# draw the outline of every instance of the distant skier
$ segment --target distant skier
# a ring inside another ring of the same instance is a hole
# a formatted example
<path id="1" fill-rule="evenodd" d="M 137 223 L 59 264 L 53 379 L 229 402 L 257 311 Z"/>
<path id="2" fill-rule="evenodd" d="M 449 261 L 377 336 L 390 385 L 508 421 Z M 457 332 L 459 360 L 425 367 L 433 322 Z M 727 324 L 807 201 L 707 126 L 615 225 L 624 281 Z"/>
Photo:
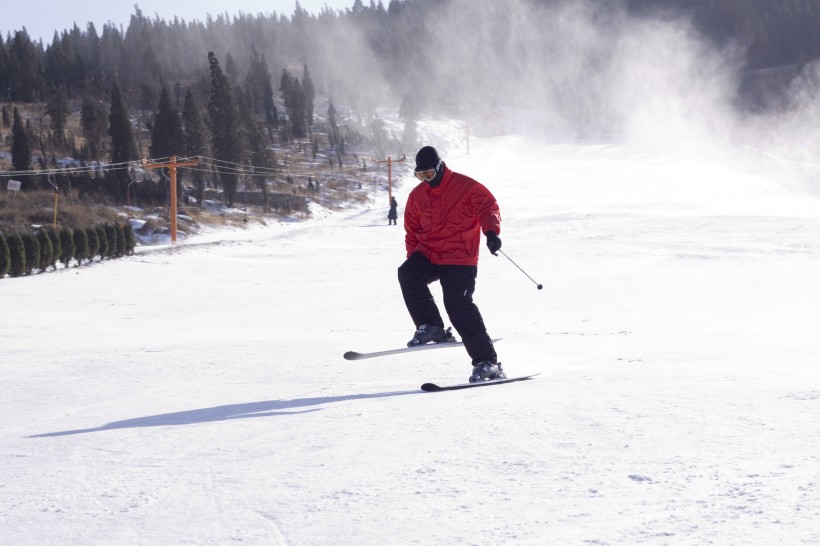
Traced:
<path id="1" fill-rule="evenodd" d="M 391 196 L 390 201 L 390 206 L 388 214 L 388 225 L 396 225 L 398 215 L 397 212 L 398 203 L 395 197 Z"/>
<path id="2" fill-rule="evenodd" d="M 487 246 L 494 256 L 501 247 L 500 232 L 500 211 L 494 196 L 480 183 L 447 167 L 434 147 L 424 146 L 416 155 L 415 176 L 422 182 L 410 192 L 404 212 L 405 239 L 407 259 L 398 269 L 398 277 L 405 303 L 417 329 L 408 346 L 454 340 L 449 328 L 445 330 L 443 321 L 428 285 L 438 280 L 442 288 L 444 305 L 453 326 L 459 334 L 472 361 L 473 369 L 468 382 L 506 378 L 479 310 L 472 298 L 475 289 L 481 232 L 485 233 Z"/>

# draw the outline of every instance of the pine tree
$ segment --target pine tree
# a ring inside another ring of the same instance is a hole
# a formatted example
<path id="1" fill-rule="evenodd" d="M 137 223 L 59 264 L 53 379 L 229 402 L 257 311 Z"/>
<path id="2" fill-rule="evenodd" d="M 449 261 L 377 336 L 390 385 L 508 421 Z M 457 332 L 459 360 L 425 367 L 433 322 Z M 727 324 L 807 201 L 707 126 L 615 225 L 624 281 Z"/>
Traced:
<path id="1" fill-rule="evenodd" d="M 294 78 L 286 68 L 283 71 L 280 81 L 280 90 L 286 111 L 290 113 L 292 106 L 292 102 Z"/>
<path id="2" fill-rule="evenodd" d="M 307 65 L 305 63 L 303 73 L 302 86 L 304 98 L 304 105 L 307 125 L 311 126 L 313 123 L 314 108 L 315 92 L 315 86 L 311 76 Z"/>
<path id="3" fill-rule="evenodd" d="M 16 106 L 13 112 L 12 141 L 12 147 L 11 151 L 12 159 L 12 168 L 16 171 L 26 171 L 30 169 L 31 155 L 31 146 L 30 137 L 23 123 L 22 118 Z"/>
<path id="4" fill-rule="evenodd" d="M 263 104 L 265 116 L 268 126 L 272 131 L 278 127 L 278 114 L 274 99 L 273 89 L 271 83 L 271 75 L 269 71 L 267 62 L 263 54 L 262 60 L 263 74 Z"/>
<path id="5" fill-rule="evenodd" d="M 111 162 L 116 164 L 128 162 L 137 158 L 136 145 L 128 112 L 118 85 L 115 81 L 112 86 L 111 95 L 111 107 L 109 115 L 109 134 L 111 137 Z"/>
<path id="6" fill-rule="evenodd" d="M 181 119 L 179 113 L 172 103 L 169 91 L 166 85 L 162 90 L 156 115 L 154 119 L 152 134 L 152 140 L 149 150 L 151 158 L 164 158 L 174 156 L 180 156 L 184 154 L 185 145 Z M 176 181 L 178 195 L 182 195 L 182 185 L 183 171 L 178 171 Z"/>
<path id="7" fill-rule="evenodd" d="M 185 150 L 186 156 L 208 156 L 208 141 L 207 130 L 204 122 L 200 105 L 190 90 L 186 93 L 183 113 L 184 129 Z M 195 191 L 195 198 L 201 208 L 204 198 L 204 191 L 205 187 L 204 174 L 201 170 L 194 170 L 192 175 Z"/>
<path id="8" fill-rule="evenodd" d="M 238 66 L 233 56 L 229 52 L 226 57 L 225 64 L 225 68 L 224 72 L 226 77 L 230 80 L 237 81 L 239 74 Z"/>
<path id="9" fill-rule="evenodd" d="M 306 98 L 304 90 L 298 79 L 294 79 L 292 87 L 291 106 L 290 116 L 291 120 L 291 125 L 294 138 L 305 138 L 307 134 L 306 109 Z"/>
<path id="10" fill-rule="evenodd" d="M 11 66 L 10 58 L 5 44 L 2 38 L 0 38 L 0 90 L 5 89 L 8 91 L 10 90 Z M 10 127 L 10 118 L 8 117 L 10 113 L 4 106 L 2 109 L 4 127 Z M 10 94 L 5 97 L 9 102 L 11 99 Z"/>
<path id="11" fill-rule="evenodd" d="M 251 53 L 250 67 L 245 82 L 245 93 L 248 107 L 254 114 L 263 115 L 269 130 L 275 129 L 278 125 L 278 113 L 274 101 L 270 70 L 265 55 L 260 56 L 254 46 Z"/>
<path id="12" fill-rule="evenodd" d="M 88 257 L 89 262 L 92 262 L 94 257 L 98 255 L 100 247 L 100 243 L 99 236 L 97 229 L 93 227 L 85 229 L 88 242 Z"/>
<path id="13" fill-rule="evenodd" d="M 264 66 L 255 46 L 252 45 L 250 61 L 250 66 L 245 79 L 244 92 L 246 105 L 251 112 L 258 115 L 264 113 L 263 98 L 264 79 L 267 66 Z"/>
<path id="14" fill-rule="evenodd" d="M 134 250 L 136 246 L 137 240 L 132 227 L 131 224 L 126 224 L 123 228 L 123 236 L 125 243 L 125 255 L 130 256 L 134 254 Z"/>
<path id="15" fill-rule="evenodd" d="M 307 134 L 307 100 L 305 91 L 298 79 L 293 77 L 287 69 L 284 69 L 280 83 L 280 88 L 283 100 L 290 122 L 290 128 L 294 138 L 304 138 Z"/>
<path id="16" fill-rule="evenodd" d="M 111 163 L 120 165 L 138 159 L 136 143 L 127 109 L 118 85 L 115 81 L 112 85 L 111 98 L 111 106 L 109 116 L 109 126 L 108 131 L 111 137 Z M 107 190 L 118 199 L 124 199 L 129 181 L 128 169 L 118 169 L 105 174 L 108 183 Z"/>
<path id="17" fill-rule="evenodd" d="M 36 269 L 40 269 L 40 265 L 41 255 L 39 242 L 32 232 L 25 232 L 20 236 L 23 241 L 25 252 L 26 261 L 25 268 L 25 275 L 31 275 Z"/>
<path id="18" fill-rule="evenodd" d="M 165 85 L 162 89 L 157 112 L 153 122 L 152 139 L 149 151 L 151 158 L 161 158 L 184 155 L 185 145 L 181 119 L 178 111 L 172 103 L 169 89 Z"/>
<path id="19" fill-rule="evenodd" d="M 19 277 L 24 275 L 26 270 L 26 256 L 24 243 L 18 232 L 9 237 L 7 240 L 10 252 L 10 265 L 8 273 L 11 277 Z"/>
<path id="20" fill-rule="evenodd" d="M 15 32 L 9 46 L 9 56 L 10 72 L 9 85 L 10 97 L 12 101 L 33 102 L 39 97 L 39 91 L 42 87 L 41 82 L 41 68 L 40 55 L 25 30 Z"/>
<path id="21" fill-rule="evenodd" d="M 99 105 L 90 99 L 87 98 L 83 100 L 81 111 L 81 117 L 80 121 L 82 129 L 82 133 L 85 140 L 85 145 L 84 150 L 89 160 L 99 160 L 103 153 L 102 146 L 107 130 L 107 122 L 105 112 Z"/>
<path id="22" fill-rule="evenodd" d="M 106 233 L 106 237 L 108 242 L 108 249 L 107 253 L 106 258 L 111 259 L 119 256 L 119 244 L 117 236 L 117 232 L 115 226 L 107 223 L 104 227 Z"/>
<path id="23" fill-rule="evenodd" d="M 53 244 L 50 237 L 45 229 L 39 229 L 35 235 L 40 246 L 40 260 L 39 269 L 44 272 L 48 267 L 53 265 L 55 261 Z"/>
<path id="24" fill-rule="evenodd" d="M 255 118 L 248 108 L 240 104 L 240 110 L 243 120 L 243 129 L 246 141 L 249 147 L 250 161 L 251 165 L 269 170 L 275 166 L 275 159 L 272 151 L 268 148 L 263 130 L 257 122 Z M 259 187 L 262 191 L 266 207 L 268 202 L 267 186 L 263 177 L 256 180 Z"/>
<path id="25" fill-rule="evenodd" d="M 68 113 L 68 104 L 61 86 L 52 92 L 46 105 L 46 110 L 50 119 L 50 125 L 52 132 L 52 142 L 58 150 L 64 150 L 66 145 L 66 134 Z"/>
<path id="26" fill-rule="evenodd" d="M 98 235 L 99 247 L 98 254 L 101 261 L 108 256 L 109 247 L 108 240 L 108 236 L 104 226 L 97 226 L 96 229 Z"/>
<path id="27" fill-rule="evenodd" d="M 53 228 L 47 228 L 45 231 L 50 239 L 52 246 L 52 254 L 51 259 L 49 265 L 51 265 L 54 270 L 56 270 L 58 261 L 59 261 L 62 255 L 62 245 L 59 233 Z"/>
<path id="28" fill-rule="evenodd" d="M 330 126 L 329 137 L 331 148 L 334 148 L 341 145 L 341 136 L 336 117 L 336 109 L 331 101 L 328 108 L 328 122 Z"/>
<path id="29" fill-rule="evenodd" d="M 83 260 L 87 259 L 90 255 L 88 237 L 85 229 L 79 228 L 73 230 L 73 238 L 75 249 L 74 258 L 77 262 L 77 266 L 81 265 Z"/>
<path id="30" fill-rule="evenodd" d="M 115 223 L 113 226 L 116 234 L 117 246 L 116 257 L 122 257 L 128 255 L 128 245 L 125 234 L 125 231 L 123 227 L 120 223 Z"/>
<path id="31" fill-rule="evenodd" d="M 240 130 L 241 126 L 241 119 L 233 97 L 230 84 L 221 69 L 218 61 L 213 52 L 209 52 L 208 57 L 210 66 L 211 82 L 211 94 L 208 109 L 210 116 L 213 148 L 213 152 L 216 159 L 233 164 L 243 164 L 245 153 L 245 147 Z M 233 170 L 220 169 L 219 172 L 223 187 L 226 203 L 232 207 L 236 192 L 237 180 Z"/>
<path id="32" fill-rule="evenodd" d="M 75 251 L 75 246 L 73 238 L 73 230 L 66 227 L 59 230 L 59 235 L 61 248 L 60 261 L 64 267 L 68 267 L 71 260 L 73 259 Z"/>

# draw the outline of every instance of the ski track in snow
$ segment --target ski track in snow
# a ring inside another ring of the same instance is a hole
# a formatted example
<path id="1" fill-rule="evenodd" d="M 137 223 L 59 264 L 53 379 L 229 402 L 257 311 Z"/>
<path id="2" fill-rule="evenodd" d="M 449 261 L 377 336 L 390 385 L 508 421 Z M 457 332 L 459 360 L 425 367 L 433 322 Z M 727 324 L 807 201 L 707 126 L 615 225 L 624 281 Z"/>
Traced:
<path id="1" fill-rule="evenodd" d="M 519 136 L 473 140 L 469 157 L 455 147 L 443 153 L 449 165 L 486 183 L 502 204 L 504 251 L 545 286 L 541 292 L 503 258 L 482 254 L 476 297 L 508 374 L 542 373 L 537 379 L 495 388 L 428 394 L 417 389 L 424 381 L 463 382 L 469 373 L 468 357 L 459 348 L 356 362 L 342 360 L 345 350 L 376 350 L 402 346 L 413 332 L 394 278 L 404 256 L 402 228 L 386 225 L 387 206 L 376 205 L 306 222 L 195 237 L 175 247 L 143 248 L 132 258 L 0 282 L 4 318 L 0 339 L 0 527 L 5 545 L 198 544 L 334 545 L 339 544 L 814 544 L 820 541 L 820 398 L 816 310 L 820 307 L 820 202 L 816 195 L 784 187 L 777 178 L 692 158 L 658 157 L 610 144 L 537 144 Z M 400 212 L 412 182 L 407 177 L 398 189 Z M 441 132 L 456 140 L 456 129 Z"/>

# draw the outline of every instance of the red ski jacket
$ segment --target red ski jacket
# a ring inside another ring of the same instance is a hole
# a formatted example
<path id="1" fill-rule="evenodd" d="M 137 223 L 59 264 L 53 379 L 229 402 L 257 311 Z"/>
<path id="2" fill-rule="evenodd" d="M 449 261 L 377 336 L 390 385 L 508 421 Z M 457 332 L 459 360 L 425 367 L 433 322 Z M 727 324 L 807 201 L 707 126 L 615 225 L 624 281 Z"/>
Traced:
<path id="1" fill-rule="evenodd" d="M 477 265 L 482 232 L 493 231 L 500 235 L 500 211 L 495 198 L 482 184 L 464 175 L 454 172 L 445 166 L 445 171 L 441 183 L 434 188 L 424 181 L 411 191 L 404 211 L 405 241 L 408 258 L 413 252 L 421 252 L 435 265 Z"/>

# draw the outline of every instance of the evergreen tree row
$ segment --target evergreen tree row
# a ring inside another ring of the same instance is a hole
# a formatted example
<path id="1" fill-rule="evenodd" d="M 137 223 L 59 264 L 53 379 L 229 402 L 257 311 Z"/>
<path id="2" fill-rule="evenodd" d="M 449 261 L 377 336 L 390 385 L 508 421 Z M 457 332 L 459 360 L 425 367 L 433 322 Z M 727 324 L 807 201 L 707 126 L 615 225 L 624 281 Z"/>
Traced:
<path id="1" fill-rule="evenodd" d="M 272 145 L 310 137 L 315 157 L 319 144 L 312 134 L 316 118 L 320 118 L 333 150 L 344 154 L 345 146 L 332 102 L 326 115 L 313 112 L 316 92 L 341 99 L 354 110 L 372 113 L 375 102 L 385 102 L 383 80 L 406 99 L 402 106 L 406 126 L 401 141 L 411 150 L 417 137 L 415 121 L 420 111 L 435 103 L 453 113 L 487 104 L 470 103 L 466 96 L 478 89 L 486 89 L 486 76 L 464 71 L 449 78 L 436 63 L 434 40 L 419 40 L 418 31 L 435 27 L 431 14 L 443 17 L 459 0 L 392 0 L 388 3 L 356 0 L 351 9 L 310 14 L 297 5 L 292 18 L 265 14 L 210 18 L 203 22 L 146 18 L 137 7 L 125 31 L 107 24 L 99 35 L 93 24 L 56 33 L 50 45 L 32 41 L 23 28 L 0 39 L 0 95 L 18 104 L 42 101 L 43 108 L 25 118 L 15 106 L 2 104 L 2 122 L 11 141 L 12 170 L 56 170 L 59 158 L 69 155 L 85 166 L 109 162 L 117 166 L 24 177 L 22 190 L 39 189 L 102 195 L 116 204 L 165 205 L 168 193 L 167 183 L 132 173 L 127 165 L 141 157 L 207 156 L 229 165 L 274 166 Z M 820 55 L 820 6 L 815 0 L 631 0 L 589 0 L 597 6 L 602 33 L 606 33 L 607 13 L 626 8 L 636 14 L 675 12 L 690 19 L 713 41 L 741 40 L 749 44 L 749 66 L 756 67 L 810 60 Z M 522 54 L 538 55 L 550 44 L 548 35 L 530 44 L 515 41 L 515 25 L 509 9 L 501 5 L 478 3 L 474 25 L 483 28 L 496 46 L 485 51 L 489 67 Z M 233 204 L 239 179 L 236 168 L 219 168 L 214 174 L 196 170 L 181 171 L 190 179 L 199 203 L 208 184 L 223 189 L 227 204 Z M 527 74 L 517 74 L 517 81 L 496 78 L 489 95 L 495 100 L 515 100 L 508 91 L 538 86 Z M 534 9 L 535 27 L 553 17 L 552 7 L 572 4 L 571 0 L 519 0 Z M 382 156 L 388 138 L 384 123 L 377 118 L 369 121 L 375 150 Z M 446 30 L 462 38 L 476 31 L 475 28 Z M 79 134 L 73 134 L 68 119 L 79 114 Z M 361 45 L 353 55 L 339 44 Z M 276 94 L 272 73 L 281 73 Z M 436 89 L 435 81 L 444 81 L 447 89 Z M 225 52 L 223 66 L 214 50 Z M 178 193 L 182 193 L 183 176 L 178 176 Z"/>
<path id="2" fill-rule="evenodd" d="M 15 233 L 7 236 L 0 235 L 0 279 L 4 276 L 18 277 L 48 270 L 56 270 L 58 262 L 67 268 L 73 261 L 77 267 L 84 263 L 91 263 L 95 258 L 99 260 L 117 258 L 133 254 L 136 241 L 131 225 L 107 224 L 88 228 L 62 228 L 58 230 L 51 228 L 44 228 L 34 232 Z"/>
<path id="3" fill-rule="evenodd" d="M 431 50 L 418 33 L 430 32 L 430 24 L 455 4 L 454 0 L 397 0 L 364 2 L 357 0 L 345 11 L 325 9 L 314 15 L 301 8 L 298 2 L 291 18 L 278 13 L 209 17 L 204 21 L 167 20 L 146 17 L 137 7 L 125 31 L 113 24 L 104 25 L 101 32 L 90 22 L 84 30 L 77 26 L 55 33 L 50 44 L 31 39 L 24 29 L 3 29 L 8 36 L 0 41 L 0 97 L 16 102 L 59 101 L 58 93 L 100 99 L 118 80 L 133 106 L 148 110 L 155 105 L 158 91 L 164 85 L 174 86 L 178 82 L 202 82 L 202 54 L 211 50 L 234 55 L 235 63 L 226 63 L 226 72 L 235 82 L 245 72 L 252 79 L 260 75 L 245 53 L 254 48 L 258 59 L 264 57 L 276 72 L 289 66 L 307 64 L 323 75 L 318 89 L 357 108 L 367 94 L 362 76 L 376 70 L 383 71 L 399 97 L 410 83 L 423 78 L 427 63 L 408 66 L 408 61 L 430 60 Z M 748 66 L 758 68 L 782 65 L 811 60 L 820 57 L 820 8 L 816 0 L 590 0 L 602 10 L 613 10 L 625 6 L 635 12 L 677 11 L 693 19 L 702 32 L 720 42 L 732 39 L 748 45 Z M 360 34 L 371 49 L 352 56 L 343 38 Z M 503 44 L 516 27 L 497 24 L 491 39 Z M 522 0 L 526 4 L 549 7 L 573 2 L 569 0 Z M 252 109 L 267 107 L 263 95 L 254 95 Z"/>
<path id="4" fill-rule="evenodd" d="M 73 137 L 54 135 L 65 122 L 51 124 L 53 129 L 44 139 L 32 127 L 31 120 L 25 122 L 16 106 L 11 117 L 11 149 L 12 169 L 18 173 L 31 170 L 34 151 L 39 151 L 36 168 L 53 172 L 25 176 L 23 191 L 54 188 L 66 190 L 80 186 L 82 195 L 99 194 L 111 198 L 117 203 L 163 204 L 168 194 L 163 183 L 152 182 L 146 174 L 139 179 L 128 166 L 141 157 L 161 158 L 192 156 L 211 156 L 230 165 L 229 169 L 215 173 L 219 177 L 211 181 L 201 169 L 193 171 L 194 198 L 201 204 L 206 185 L 223 188 L 227 203 L 233 204 L 237 182 L 236 165 L 248 164 L 267 169 L 276 166 L 271 146 L 277 138 L 282 142 L 306 138 L 313 115 L 315 90 L 308 66 L 303 67 L 302 84 L 285 68 L 282 78 L 282 99 L 285 105 L 281 120 L 274 101 L 270 73 L 263 57 L 252 54 L 254 69 L 246 78 L 244 87 L 233 84 L 223 71 L 215 54 L 211 51 L 207 56 L 211 74 L 211 86 L 207 109 L 202 108 L 192 89 L 186 91 L 182 113 L 178 109 L 175 94 L 167 85 L 162 88 L 157 106 L 146 125 L 150 132 L 150 144 L 146 154 L 140 152 L 130 113 L 118 82 L 112 84 L 109 109 L 88 99 L 83 100 L 80 118 L 84 142 L 81 148 L 67 149 L 74 141 Z M 111 163 L 104 167 L 60 172 L 56 159 L 68 154 L 78 159 L 80 166 L 99 165 L 106 153 Z M 178 193 L 182 194 L 183 170 L 178 177 Z"/>

